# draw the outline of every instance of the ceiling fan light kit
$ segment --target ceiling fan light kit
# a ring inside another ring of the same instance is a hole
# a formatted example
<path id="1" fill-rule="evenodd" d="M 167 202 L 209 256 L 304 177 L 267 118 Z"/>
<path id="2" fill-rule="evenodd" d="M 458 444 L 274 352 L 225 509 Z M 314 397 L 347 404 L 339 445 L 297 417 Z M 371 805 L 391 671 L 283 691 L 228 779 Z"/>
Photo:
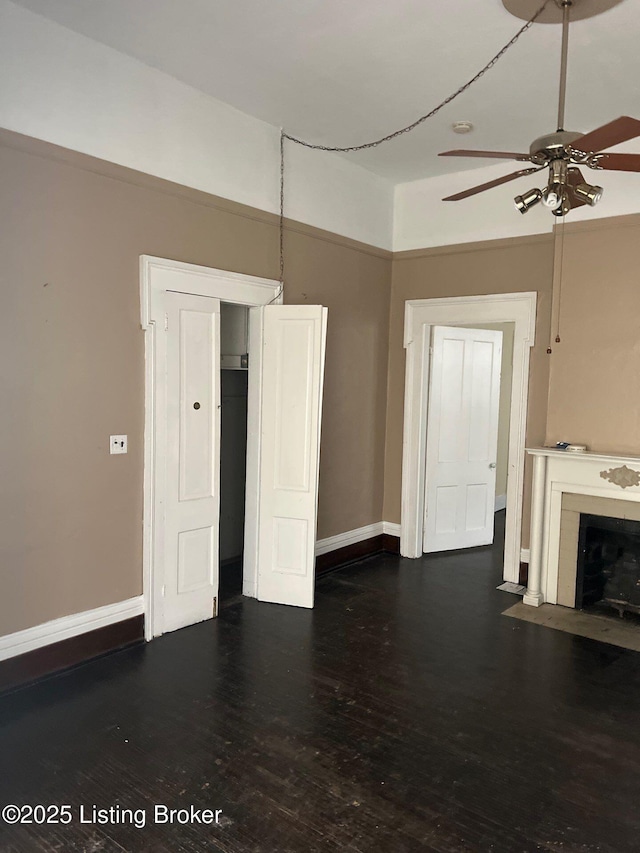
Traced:
<path id="1" fill-rule="evenodd" d="M 528 154 L 496 151 L 455 150 L 444 152 L 439 156 L 480 157 L 531 162 L 537 168 L 524 169 L 448 197 L 443 201 L 458 201 L 533 172 L 547 168 L 549 174 L 547 186 L 540 190 L 535 188 L 514 198 L 515 206 L 523 214 L 540 202 L 556 216 L 563 216 L 572 210 L 584 205 L 594 206 L 602 198 L 603 188 L 589 183 L 584 179 L 579 166 L 597 170 L 640 172 L 640 154 L 605 153 L 605 149 L 640 136 L 640 121 L 627 116 L 621 117 L 587 134 L 564 130 L 564 123 L 569 30 L 570 20 L 586 19 L 602 13 L 619 4 L 623 0 L 549 0 L 536 18 L 537 23 L 562 23 L 562 37 L 558 111 L 558 128 L 556 132 L 539 137 L 531 144 Z M 502 0 L 504 7 L 514 16 L 528 20 L 535 14 L 540 0 Z"/>
<path id="2" fill-rule="evenodd" d="M 536 188 L 534 188 L 522 195 L 517 196 L 513 199 L 517 210 L 524 214 L 532 207 L 542 200 L 542 191 Z"/>
<path id="3" fill-rule="evenodd" d="M 603 192 L 603 187 L 585 184 L 580 184 L 574 188 L 575 195 L 593 207 L 601 199 Z"/>

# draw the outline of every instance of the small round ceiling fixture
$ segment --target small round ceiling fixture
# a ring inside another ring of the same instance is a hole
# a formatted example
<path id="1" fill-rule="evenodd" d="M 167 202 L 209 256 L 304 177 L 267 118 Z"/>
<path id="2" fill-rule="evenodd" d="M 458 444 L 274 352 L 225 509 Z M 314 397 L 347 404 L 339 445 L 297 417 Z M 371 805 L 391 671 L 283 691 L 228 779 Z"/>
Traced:
<path id="1" fill-rule="evenodd" d="M 572 22 L 596 16 L 620 4 L 624 0 L 570 0 Z M 527 21 L 531 19 L 540 7 L 540 0 L 502 0 L 504 6 L 508 12 L 521 19 Z M 563 19 L 563 8 L 566 0 L 551 0 L 535 23 L 561 24 Z"/>
<path id="2" fill-rule="evenodd" d="M 471 132 L 474 128 L 473 124 L 469 121 L 457 121 L 452 124 L 452 128 L 455 133 L 461 134 L 465 134 Z"/>

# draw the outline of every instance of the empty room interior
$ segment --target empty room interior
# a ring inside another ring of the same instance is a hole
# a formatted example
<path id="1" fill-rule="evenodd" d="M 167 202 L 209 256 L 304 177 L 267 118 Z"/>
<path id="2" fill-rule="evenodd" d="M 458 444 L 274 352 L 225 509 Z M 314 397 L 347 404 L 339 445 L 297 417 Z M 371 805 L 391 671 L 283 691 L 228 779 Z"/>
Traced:
<path id="1" fill-rule="evenodd" d="M 0 344 L 2 355 L 0 518 L 0 851 L 6 853 L 370 852 L 633 853 L 640 837 L 640 162 L 640 16 L 636 0 L 259 1 L 255 0 L 0 0 Z"/>

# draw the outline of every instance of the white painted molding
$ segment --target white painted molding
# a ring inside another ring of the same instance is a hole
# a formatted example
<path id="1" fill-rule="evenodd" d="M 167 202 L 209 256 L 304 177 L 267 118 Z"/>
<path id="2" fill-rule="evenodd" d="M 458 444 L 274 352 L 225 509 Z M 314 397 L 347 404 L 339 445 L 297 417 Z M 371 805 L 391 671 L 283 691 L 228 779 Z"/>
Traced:
<path id="1" fill-rule="evenodd" d="M 640 473 L 640 457 L 622 456 L 589 452 L 574 453 L 547 448 L 527 448 L 526 452 L 533 457 L 534 463 L 532 492 L 529 573 L 527 591 L 523 599 L 524 603 L 536 606 L 542 603 L 557 604 L 558 573 L 560 549 L 562 498 L 567 493 L 603 498 L 612 501 L 611 515 L 619 517 L 625 513 L 616 513 L 615 502 L 619 500 L 640 503 L 640 486 L 635 484 L 635 479 L 630 482 L 610 476 L 611 469 L 628 467 L 627 463 L 633 465 L 632 473 Z"/>
<path id="2" fill-rule="evenodd" d="M 331 552 L 340 548 L 366 540 L 383 534 L 383 521 L 355 529 L 323 539 L 316 541 L 315 552 L 316 556 Z"/>
<path id="3" fill-rule="evenodd" d="M 315 552 L 316 556 L 331 552 L 331 551 L 375 537 L 384 534 L 400 537 L 401 525 L 389 522 L 378 522 L 316 541 Z"/>
<path id="4" fill-rule="evenodd" d="M 523 598 L 523 603 L 536 607 L 544 603 L 544 597 L 541 586 L 541 574 L 542 552 L 544 547 L 543 538 L 543 524 L 537 522 L 543 518 L 545 507 L 546 473 L 547 456 L 534 456 L 534 464 L 531 503 L 530 552 L 530 559 L 528 573 L 528 586 Z"/>
<path id="5" fill-rule="evenodd" d="M 429 360 L 429 348 L 432 325 L 467 325 L 502 322 L 513 322 L 515 326 L 510 416 L 504 562 L 503 580 L 518 582 L 519 575 L 521 527 L 524 481 L 524 456 L 528 393 L 530 348 L 534 345 L 537 292 L 516 292 L 516 293 L 410 300 L 405 303 L 404 345 L 407 351 L 403 437 L 401 555 L 416 558 L 422 555 L 425 488 Z"/>
<path id="6" fill-rule="evenodd" d="M 184 273 L 188 278 L 188 292 L 196 295 L 213 296 L 221 300 L 251 306 L 267 304 L 280 304 L 281 298 L 273 299 L 274 289 L 280 295 L 280 285 L 278 281 L 249 275 L 146 255 L 140 255 L 140 275 L 141 325 L 146 331 L 152 322 L 152 307 L 154 298 L 174 286 L 176 273 Z"/>
<path id="7" fill-rule="evenodd" d="M 405 326 L 404 343 L 405 349 L 414 339 L 414 334 L 419 332 L 425 321 L 430 325 L 443 325 L 453 322 L 454 324 L 515 322 L 520 325 L 520 332 L 531 347 L 535 340 L 535 326 L 537 293 L 530 291 L 496 294 L 409 300 L 405 304 Z M 421 310 L 426 312 L 424 317 L 420 315 Z"/>
<path id="8" fill-rule="evenodd" d="M 520 552 L 520 558 L 521 562 L 529 564 L 530 560 L 530 549 L 528 549 L 522 548 Z"/>
<path id="9" fill-rule="evenodd" d="M 383 533 L 389 535 L 394 536 L 400 538 L 402 529 L 400 524 L 383 521 Z"/>
<path id="10" fill-rule="evenodd" d="M 163 633 L 163 598 L 161 592 L 164 579 L 164 502 L 165 494 L 164 465 L 157 462 L 163 458 L 165 431 L 163 416 L 166 393 L 166 346 L 163 335 L 157 333 L 155 329 L 163 329 L 165 296 L 168 290 L 215 298 L 256 308 L 268 304 L 282 304 L 282 294 L 279 281 L 266 279 L 142 254 L 140 258 L 140 310 L 141 326 L 145 333 L 145 393 L 143 551 L 143 593 L 145 601 L 145 638 L 149 640 Z M 257 315 L 250 311 L 249 331 L 252 356 L 249 369 L 248 392 L 245 552 L 243 579 L 243 595 L 255 597 L 257 586 L 256 549 L 257 545 L 259 465 L 261 437 L 260 420 L 261 390 L 259 378 L 262 345 L 261 324 Z"/>
<path id="11" fill-rule="evenodd" d="M 495 500 L 494 510 L 495 512 L 506 509 L 506 494 L 501 495 L 496 495 Z"/>
<path id="12" fill-rule="evenodd" d="M 63 617 L 20 631 L 0 637 L 0 661 L 30 652 L 42 647 L 68 639 L 137 616 L 144 614 L 144 599 L 142 595 L 127 600 Z"/>

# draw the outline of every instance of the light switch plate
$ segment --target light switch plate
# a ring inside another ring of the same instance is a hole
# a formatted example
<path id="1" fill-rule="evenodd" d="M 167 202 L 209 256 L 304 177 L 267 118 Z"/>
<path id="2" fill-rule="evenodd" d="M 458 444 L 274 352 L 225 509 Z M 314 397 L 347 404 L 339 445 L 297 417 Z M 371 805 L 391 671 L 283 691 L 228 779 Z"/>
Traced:
<path id="1" fill-rule="evenodd" d="M 110 435 L 110 454 L 127 454 L 127 435 Z"/>

